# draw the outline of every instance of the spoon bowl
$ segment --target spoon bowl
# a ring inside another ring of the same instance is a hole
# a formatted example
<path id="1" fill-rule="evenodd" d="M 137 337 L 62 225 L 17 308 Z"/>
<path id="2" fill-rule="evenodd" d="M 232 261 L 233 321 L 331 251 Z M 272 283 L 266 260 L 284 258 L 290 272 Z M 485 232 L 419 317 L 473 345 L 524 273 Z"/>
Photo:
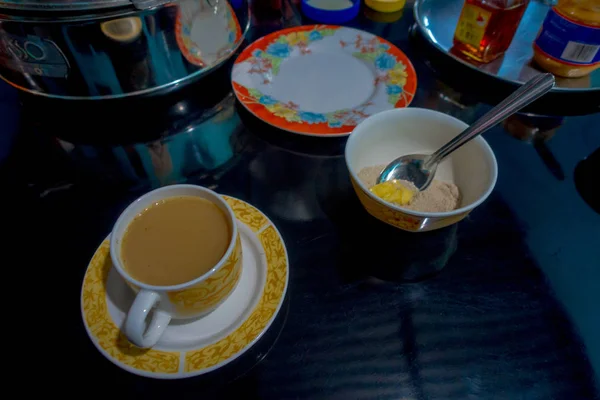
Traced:
<path id="1" fill-rule="evenodd" d="M 431 168 L 428 169 L 423 166 L 428 156 L 421 154 L 411 154 L 409 155 L 401 156 L 393 161 L 382 170 L 378 179 L 378 183 L 384 182 L 389 180 L 400 179 L 411 182 L 420 190 L 424 190 L 429 186 L 435 175 L 438 164 L 434 164 Z"/>

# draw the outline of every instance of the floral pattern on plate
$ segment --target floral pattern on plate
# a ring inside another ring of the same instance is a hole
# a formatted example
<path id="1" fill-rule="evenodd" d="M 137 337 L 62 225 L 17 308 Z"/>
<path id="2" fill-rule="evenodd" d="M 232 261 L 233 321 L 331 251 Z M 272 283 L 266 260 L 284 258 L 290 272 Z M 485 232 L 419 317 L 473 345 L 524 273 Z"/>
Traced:
<path id="1" fill-rule="evenodd" d="M 278 101 L 272 97 L 264 94 L 256 89 L 248 89 L 249 96 L 267 109 L 275 116 L 283 118 L 287 121 L 311 124 L 325 123 L 330 127 L 354 126 L 358 123 L 356 122 L 370 116 L 363 110 L 372 103 L 366 103 L 356 108 L 336 111 L 328 113 L 318 113 L 299 110 L 298 105 L 290 101 L 284 103 Z"/>
<path id="2" fill-rule="evenodd" d="M 248 60 L 253 66 L 249 73 L 268 74 L 277 75 L 281 62 L 291 54 L 294 48 L 297 48 L 302 55 L 308 54 L 312 53 L 308 46 L 312 42 L 320 40 L 327 36 L 331 36 L 335 33 L 335 29 L 315 29 L 311 31 L 296 31 L 279 36 L 277 40 L 271 44 L 264 50 L 259 49 L 254 51 L 251 58 Z"/>
<path id="3" fill-rule="evenodd" d="M 350 28 L 326 25 L 314 25 L 291 28 L 271 34 L 255 42 L 246 49 L 236 61 L 232 75 L 234 89 L 237 97 L 248 110 L 266 122 L 276 127 L 293 132 L 317 136 L 330 135 L 348 135 L 355 126 L 370 115 L 388 109 L 406 107 L 411 102 L 416 90 L 416 74 L 412 65 L 406 56 L 392 44 L 372 34 Z M 325 51 L 349 54 L 369 67 L 374 77 L 373 86 L 378 98 L 369 99 L 354 107 L 325 112 L 308 111 L 295 102 L 287 99 L 281 100 L 269 92 L 269 86 L 278 75 L 283 61 L 295 57 L 300 57 L 319 51 Z"/>
<path id="4" fill-rule="evenodd" d="M 352 54 L 353 56 L 375 65 L 378 74 L 376 80 L 375 85 L 381 82 L 385 84 L 389 103 L 395 105 L 401 98 L 405 98 L 409 94 L 405 94 L 403 89 L 407 81 L 408 74 L 406 66 L 403 62 L 398 60 L 392 55 L 388 53 L 390 47 L 388 44 L 379 42 L 375 36 L 370 39 L 364 39 L 362 35 L 358 35 L 354 46 L 361 50 Z M 342 41 L 340 44 L 344 47 L 348 44 Z"/>

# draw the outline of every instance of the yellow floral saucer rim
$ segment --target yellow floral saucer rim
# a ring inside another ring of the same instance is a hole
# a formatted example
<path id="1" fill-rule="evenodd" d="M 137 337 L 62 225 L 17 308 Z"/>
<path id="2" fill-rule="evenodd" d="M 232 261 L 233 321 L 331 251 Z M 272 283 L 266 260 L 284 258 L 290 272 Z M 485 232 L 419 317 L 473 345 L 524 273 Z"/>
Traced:
<path id="1" fill-rule="evenodd" d="M 260 211 L 245 201 L 227 196 L 223 196 L 233 210 L 239 222 L 242 238 L 258 249 L 258 260 L 255 268 L 264 268 L 264 281 L 260 283 L 261 293 L 239 320 L 221 335 L 211 342 L 199 346 L 180 349 L 158 347 L 151 349 L 141 349 L 131 344 L 113 320 L 110 310 L 107 292 L 109 276 L 114 277 L 119 275 L 113 270 L 110 258 L 108 237 L 97 249 L 90 262 L 83 281 L 81 296 L 81 308 L 84 325 L 89 336 L 95 346 L 107 359 L 121 368 L 135 374 L 147 377 L 162 379 L 180 379 L 204 374 L 217 369 L 236 359 L 253 346 L 269 328 L 281 308 L 287 289 L 289 274 L 289 262 L 284 242 L 275 225 Z M 202 323 L 200 318 L 195 324 Z M 248 264 L 245 256 L 244 265 Z"/>

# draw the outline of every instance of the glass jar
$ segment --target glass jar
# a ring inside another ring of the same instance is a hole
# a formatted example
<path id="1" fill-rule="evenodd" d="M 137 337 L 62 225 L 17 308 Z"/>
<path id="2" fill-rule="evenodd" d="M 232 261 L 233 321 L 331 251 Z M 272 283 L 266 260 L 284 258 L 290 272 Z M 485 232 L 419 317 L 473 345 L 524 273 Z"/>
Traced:
<path id="1" fill-rule="evenodd" d="M 458 22 L 453 41 L 453 53 L 464 55 L 479 62 L 488 63 L 503 54 L 509 46 L 520 22 L 529 0 L 466 0 Z"/>
<path id="2" fill-rule="evenodd" d="M 534 60 L 543 68 L 556 75 L 571 78 L 585 76 L 600 67 L 600 0 L 559 0 L 557 5 L 548 12 L 534 45 Z"/>

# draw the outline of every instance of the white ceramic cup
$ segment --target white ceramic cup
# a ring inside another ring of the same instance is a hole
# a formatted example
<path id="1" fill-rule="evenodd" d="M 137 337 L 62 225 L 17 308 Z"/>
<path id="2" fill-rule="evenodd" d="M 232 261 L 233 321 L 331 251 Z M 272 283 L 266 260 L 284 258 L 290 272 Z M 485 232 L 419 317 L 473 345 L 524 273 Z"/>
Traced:
<path id="1" fill-rule="evenodd" d="M 129 205 L 115 223 L 110 240 L 110 251 L 113 264 L 115 268 L 137 295 L 128 313 L 125 325 L 125 334 L 132 343 L 142 348 L 151 347 L 156 344 L 172 318 L 183 319 L 200 317 L 211 312 L 229 296 L 239 281 L 242 265 L 241 244 L 235 217 L 233 211 L 220 195 L 210 190 L 196 185 L 173 185 L 154 190 L 142 196 Z M 227 250 L 221 259 L 211 270 L 191 281 L 177 285 L 165 286 L 156 286 L 143 283 L 133 278 L 124 267 L 121 255 L 121 243 L 128 226 L 137 215 L 158 201 L 179 196 L 193 196 L 209 200 L 218 207 L 225 215 L 230 228 L 231 236 Z M 153 309 L 153 315 L 149 323 L 145 321 Z"/>

